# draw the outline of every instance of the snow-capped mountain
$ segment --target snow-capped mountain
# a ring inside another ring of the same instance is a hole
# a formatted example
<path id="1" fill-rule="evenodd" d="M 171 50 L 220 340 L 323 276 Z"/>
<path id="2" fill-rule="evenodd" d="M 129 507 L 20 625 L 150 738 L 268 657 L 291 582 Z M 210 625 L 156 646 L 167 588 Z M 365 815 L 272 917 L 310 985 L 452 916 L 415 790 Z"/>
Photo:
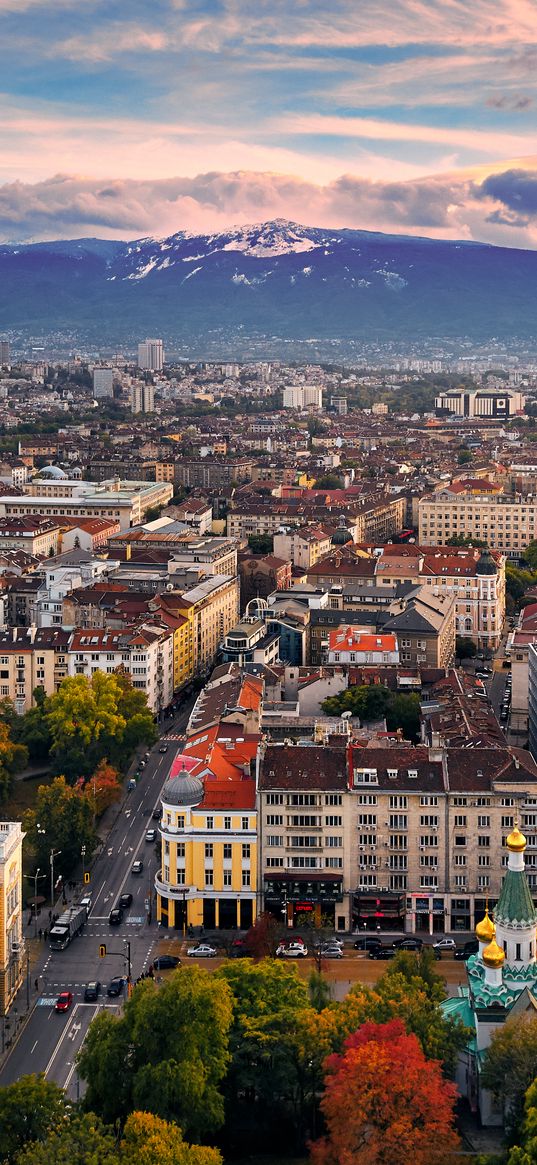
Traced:
<path id="1" fill-rule="evenodd" d="M 248 337 L 281 339 L 282 345 L 293 340 L 315 340 L 329 352 L 331 342 L 449 336 L 483 340 L 489 337 L 535 336 L 535 299 L 537 292 L 537 254 L 526 251 L 349 230 L 319 230 L 280 219 L 206 235 L 181 232 L 165 238 L 144 238 L 128 243 L 88 239 L 54 243 L 0 247 L 0 328 L 67 328 L 113 342 L 151 331 L 188 343 L 195 338 L 198 351 L 206 336 L 241 336 L 242 351 L 247 350 Z"/>

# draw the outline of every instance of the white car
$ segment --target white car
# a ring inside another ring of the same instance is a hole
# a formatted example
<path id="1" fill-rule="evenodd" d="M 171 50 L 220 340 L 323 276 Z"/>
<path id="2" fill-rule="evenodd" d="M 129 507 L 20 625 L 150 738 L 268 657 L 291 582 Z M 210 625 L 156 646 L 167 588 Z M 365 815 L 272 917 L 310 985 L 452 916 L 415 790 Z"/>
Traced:
<path id="1" fill-rule="evenodd" d="M 444 938 L 433 944 L 433 950 L 452 950 L 456 949 L 456 943 L 454 939 L 450 938 Z"/>
<path id="2" fill-rule="evenodd" d="M 281 943 L 276 952 L 277 957 L 293 958 L 306 957 L 308 954 L 308 948 L 301 942 L 292 942 L 287 945 Z"/>
<path id="3" fill-rule="evenodd" d="M 188 950 L 187 953 L 189 957 L 202 957 L 211 958 L 217 956 L 217 950 L 209 944 L 202 943 L 197 946 Z"/>

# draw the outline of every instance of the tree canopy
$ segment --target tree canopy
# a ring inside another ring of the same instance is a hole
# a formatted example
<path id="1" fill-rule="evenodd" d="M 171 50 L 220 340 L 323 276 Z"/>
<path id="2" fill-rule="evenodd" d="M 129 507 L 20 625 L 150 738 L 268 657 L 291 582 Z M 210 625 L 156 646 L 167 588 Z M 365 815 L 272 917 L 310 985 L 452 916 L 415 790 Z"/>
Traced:
<path id="1" fill-rule="evenodd" d="M 420 706 L 419 697 L 414 694 L 393 693 L 385 686 L 381 684 L 352 685 L 338 694 L 325 700 L 322 704 L 322 710 L 326 715 L 339 716 L 348 711 L 354 716 L 358 716 L 363 723 L 385 718 L 389 731 L 396 731 L 401 728 L 406 739 L 416 740 L 419 736 L 420 720 Z"/>
<path id="2" fill-rule="evenodd" d="M 485 1053 L 482 1071 L 482 1085 L 493 1093 L 504 1109 L 507 1129 L 513 1132 L 521 1126 L 524 1111 L 525 1093 L 537 1076 L 537 1019 L 517 1017 L 515 1021 L 509 1021 L 503 1025 L 493 1034 L 490 1044 Z"/>
<path id="3" fill-rule="evenodd" d="M 145 693 L 134 688 L 128 675 L 120 672 L 108 673 L 97 671 L 90 677 L 81 675 L 65 678 L 57 692 L 45 702 L 43 712 L 51 737 L 51 755 L 54 769 L 71 781 L 90 776 L 105 758 L 116 768 L 125 770 L 136 747 L 142 743 L 153 744 L 157 735 L 152 715 L 148 707 Z"/>
<path id="4" fill-rule="evenodd" d="M 60 851 L 55 860 L 55 868 L 64 876 L 68 875 L 80 859 L 81 848 L 85 844 L 88 862 L 94 850 L 96 839 L 93 823 L 93 811 L 91 802 L 76 789 L 67 784 L 64 777 L 57 777 L 48 785 L 39 785 L 35 807 L 24 814 L 23 824 L 34 853 L 36 864 L 43 870 L 48 870 L 50 850 Z"/>
<path id="5" fill-rule="evenodd" d="M 24 1075 L 12 1084 L 0 1089 L 0 1161 L 13 1161 L 18 1153 L 30 1142 L 41 1142 L 47 1139 L 50 1132 L 64 1120 L 66 1113 L 65 1095 L 62 1089 L 53 1082 L 45 1079 L 44 1075 Z"/>

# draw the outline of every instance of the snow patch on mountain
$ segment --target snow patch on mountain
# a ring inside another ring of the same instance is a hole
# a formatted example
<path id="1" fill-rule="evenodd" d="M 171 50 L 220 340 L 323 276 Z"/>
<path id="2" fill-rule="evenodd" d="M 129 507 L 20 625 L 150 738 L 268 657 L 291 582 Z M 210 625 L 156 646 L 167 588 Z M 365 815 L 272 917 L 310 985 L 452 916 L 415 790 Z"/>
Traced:
<path id="1" fill-rule="evenodd" d="M 198 266 L 188 273 L 181 282 L 184 284 L 186 281 L 194 276 L 203 269 L 202 266 Z"/>

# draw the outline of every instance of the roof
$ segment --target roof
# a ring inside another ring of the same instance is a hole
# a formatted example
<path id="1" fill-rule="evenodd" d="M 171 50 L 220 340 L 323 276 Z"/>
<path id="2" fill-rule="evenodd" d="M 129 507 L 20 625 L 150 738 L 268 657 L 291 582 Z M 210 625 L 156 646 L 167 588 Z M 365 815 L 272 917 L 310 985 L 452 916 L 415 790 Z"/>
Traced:
<path id="1" fill-rule="evenodd" d="M 363 632 L 356 627 L 349 626 L 344 629 L 329 632 L 329 649 L 335 651 L 372 652 L 397 652 L 397 640 L 395 634 L 384 634 L 374 635 Z"/>
<path id="2" fill-rule="evenodd" d="M 299 790 L 309 789 L 336 790 L 344 791 L 347 787 L 346 756 L 345 750 L 316 745 L 271 745 L 267 746 L 261 762 L 259 785 L 260 790 L 284 789 Z"/>

